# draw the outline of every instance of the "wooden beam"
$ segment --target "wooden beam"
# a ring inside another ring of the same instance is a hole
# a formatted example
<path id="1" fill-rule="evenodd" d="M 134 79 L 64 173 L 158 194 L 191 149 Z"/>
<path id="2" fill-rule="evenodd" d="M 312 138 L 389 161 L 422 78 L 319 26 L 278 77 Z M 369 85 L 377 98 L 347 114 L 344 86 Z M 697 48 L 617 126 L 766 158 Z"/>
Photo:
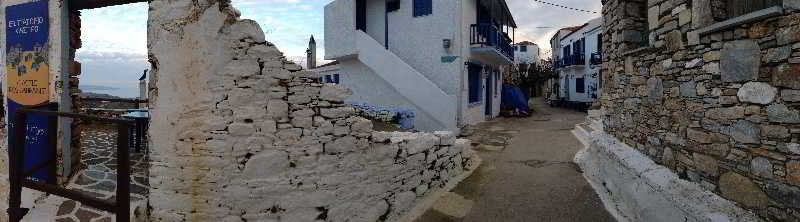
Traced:
<path id="1" fill-rule="evenodd" d="M 71 10 L 77 10 L 92 9 L 112 6 L 144 2 L 148 2 L 148 0 L 69 0 L 69 5 Z"/>

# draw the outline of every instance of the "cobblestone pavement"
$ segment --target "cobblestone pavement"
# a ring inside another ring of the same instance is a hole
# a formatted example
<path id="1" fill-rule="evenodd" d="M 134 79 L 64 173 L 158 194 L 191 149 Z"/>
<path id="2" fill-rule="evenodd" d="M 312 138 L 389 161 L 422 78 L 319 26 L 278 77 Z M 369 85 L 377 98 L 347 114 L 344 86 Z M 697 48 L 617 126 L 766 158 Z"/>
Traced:
<path id="1" fill-rule="evenodd" d="M 92 196 L 108 200 L 114 200 L 116 189 L 116 132 L 114 128 L 100 125 L 94 125 L 82 132 L 82 154 L 81 161 L 83 169 L 76 174 L 67 186 L 69 189 L 83 192 Z M 114 214 L 83 205 L 79 202 L 52 195 L 43 200 L 37 201 L 36 206 L 26 218 L 32 221 L 39 221 L 44 220 L 61 222 L 108 222 L 115 221 Z M 148 162 L 145 153 L 135 153 L 131 152 L 131 206 L 135 207 L 139 203 L 143 203 L 147 196 L 149 183 L 147 178 Z"/>
<path id="2" fill-rule="evenodd" d="M 536 113 L 531 118 L 500 118 L 471 127 L 465 130 L 466 137 L 472 140 L 475 148 L 483 160 L 482 165 L 468 178 L 451 191 L 438 200 L 436 204 L 417 220 L 418 222 L 479 221 L 614 221 L 613 217 L 606 211 L 598 196 L 584 178 L 578 166 L 572 162 L 575 153 L 582 148 L 581 143 L 570 133 L 574 126 L 584 120 L 586 113 L 548 107 L 540 98 L 535 98 L 533 104 Z"/>

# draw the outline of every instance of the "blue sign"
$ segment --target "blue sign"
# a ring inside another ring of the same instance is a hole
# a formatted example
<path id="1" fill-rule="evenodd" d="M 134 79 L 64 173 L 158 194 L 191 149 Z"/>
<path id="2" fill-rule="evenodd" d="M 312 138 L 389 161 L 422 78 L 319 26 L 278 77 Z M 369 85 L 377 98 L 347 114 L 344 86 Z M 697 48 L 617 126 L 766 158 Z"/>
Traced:
<path id="1" fill-rule="evenodd" d="M 32 2 L 10 6 L 5 8 L 6 18 L 6 70 L 7 80 L 5 85 L 8 93 L 7 97 L 9 128 L 9 138 L 25 137 L 25 153 L 24 168 L 29 169 L 46 161 L 50 158 L 55 156 L 50 147 L 56 145 L 51 143 L 49 136 L 55 132 L 50 132 L 52 117 L 37 115 L 28 115 L 26 127 L 26 135 L 15 135 L 15 126 L 16 110 L 23 106 L 37 105 L 49 102 L 50 89 L 49 48 L 49 6 L 47 0 L 36 0 Z M 41 170 L 32 175 L 34 179 L 46 180 L 49 176 L 45 170 Z"/>

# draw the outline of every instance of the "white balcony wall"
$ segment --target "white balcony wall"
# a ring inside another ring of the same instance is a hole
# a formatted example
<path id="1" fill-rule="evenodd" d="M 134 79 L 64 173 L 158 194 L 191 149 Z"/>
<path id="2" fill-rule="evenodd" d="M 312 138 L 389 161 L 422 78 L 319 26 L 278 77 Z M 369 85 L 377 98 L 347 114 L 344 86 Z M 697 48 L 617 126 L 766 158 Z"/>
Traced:
<path id="1" fill-rule="evenodd" d="M 325 44 L 325 59 L 329 60 L 333 60 L 355 56 L 357 54 L 355 44 L 354 34 L 355 30 L 355 11 L 355 0 L 336 0 L 325 6 L 324 11 L 324 22 L 325 42 L 329 44 Z"/>

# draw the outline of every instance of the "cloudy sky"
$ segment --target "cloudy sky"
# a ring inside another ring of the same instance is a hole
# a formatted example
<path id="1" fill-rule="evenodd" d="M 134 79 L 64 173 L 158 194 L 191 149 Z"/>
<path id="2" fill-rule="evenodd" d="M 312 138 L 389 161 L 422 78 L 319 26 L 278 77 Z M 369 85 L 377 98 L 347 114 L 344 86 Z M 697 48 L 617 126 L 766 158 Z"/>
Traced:
<path id="1" fill-rule="evenodd" d="M 149 67 L 146 58 L 146 31 L 147 9 L 146 3 L 125 5 L 82 11 L 82 30 L 83 48 L 78 51 L 77 56 L 83 67 L 83 73 L 81 77 L 81 86 L 86 90 L 128 97 L 137 96 L 138 79 L 144 69 Z M 256 20 L 266 33 L 267 40 L 274 43 L 292 60 L 298 61 L 304 58 L 309 36 L 313 34 L 318 42 L 320 58 L 324 55 L 323 6 L 333 0 L 233 0 L 233 5 L 242 12 L 242 18 Z M 516 31 L 516 41 L 528 40 L 539 44 L 543 52 L 549 49 L 548 40 L 559 27 L 580 25 L 591 19 L 599 16 L 599 14 L 580 12 L 542 4 L 532 0 L 506 0 L 519 27 Z M 601 0 L 544 0 L 552 3 L 599 12 L 601 8 Z M 117 89 L 97 91 L 95 86 L 113 87 Z"/>

